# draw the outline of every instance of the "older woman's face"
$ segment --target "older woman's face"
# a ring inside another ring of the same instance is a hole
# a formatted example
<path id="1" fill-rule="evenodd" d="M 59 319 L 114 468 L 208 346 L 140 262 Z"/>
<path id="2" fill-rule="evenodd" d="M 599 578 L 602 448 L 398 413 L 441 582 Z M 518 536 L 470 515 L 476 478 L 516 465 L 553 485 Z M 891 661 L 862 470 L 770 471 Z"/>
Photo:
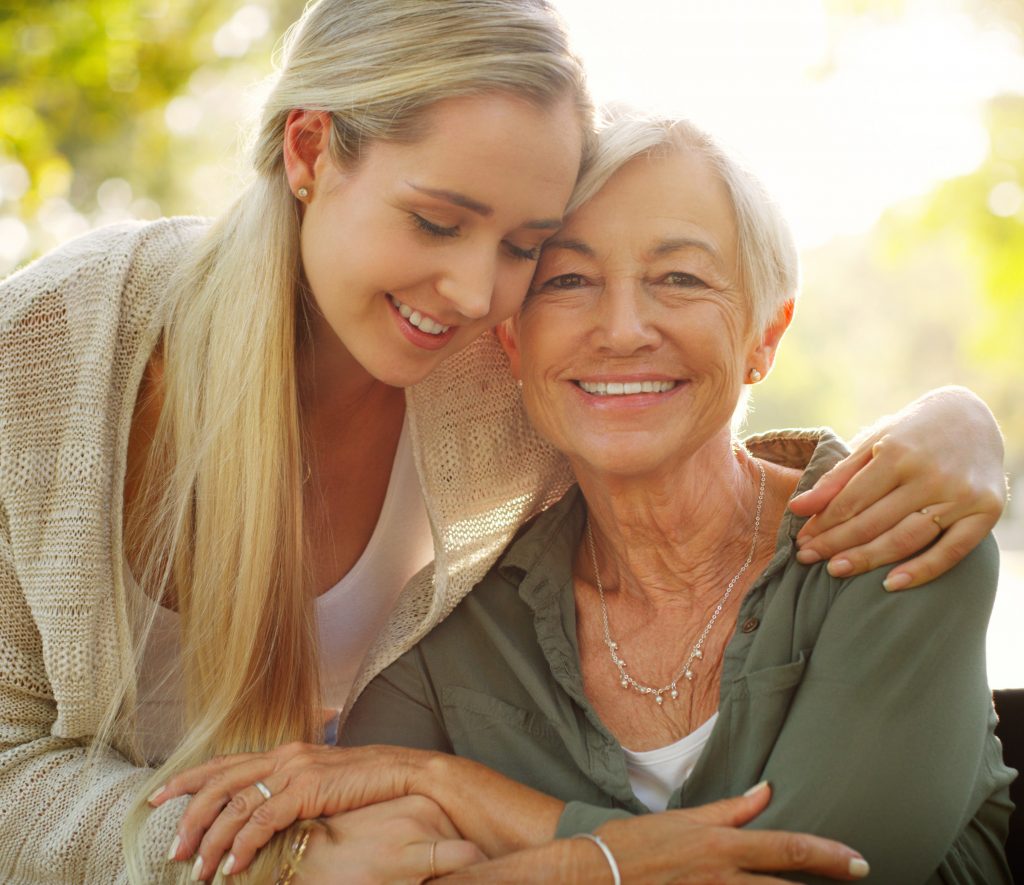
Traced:
<path id="1" fill-rule="evenodd" d="M 595 197 L 575 212 L 544 250 L 525 306 L 504 335 L 515 373 L 522 379 L 525 404 L 536 428 L 579 467 L 585 464 L 617 474 L 661 470 L 673 459 L 684 459 L 718 434 L 727 434 L 746 371 L 756 350 L 750 330 L 748 304 L 738 278 L 736 225 L 728 192 L 703 158 L 687 153 L 633 160 L 618 171 Z"/>

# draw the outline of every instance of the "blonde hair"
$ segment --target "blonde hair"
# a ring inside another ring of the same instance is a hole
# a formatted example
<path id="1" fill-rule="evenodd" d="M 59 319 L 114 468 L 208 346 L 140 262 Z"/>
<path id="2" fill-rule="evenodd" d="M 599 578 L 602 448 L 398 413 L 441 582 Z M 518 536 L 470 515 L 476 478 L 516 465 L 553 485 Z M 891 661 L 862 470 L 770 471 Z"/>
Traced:
<path id="1" fill-rule="evenodd" d="M 752 328 L 761 334 L 785 305 L 795 299 L 799 284 L 797 251 L 791 231 L 780 208 L 757 177 L 728 152 L 710 135 L 689 120 L 657 117 L 626 110 L 607 111 L 605 120 L 598 130 L 596 145 L 588 166 L 581 175 L 567 209 L 569 214 L 594 196 L 623 165 L 640 156 L 664 156 L 673 152 L 692 152 L 704 158 L 728 190 L 737 225 L 738 271 L 742 286 L 750 300 Z"/>
<path id="2" fill-rule="evenodd" d="M 286 181 L 282 149 L 286 118 L 293 108 L 328 112 L 332 119 L 331 155 L 339 162 L 357 162 L 363 149 L 376 141 L 415 141 L 422 132 L 423 115 L 435 102 L 459 96 L 512 93 L 545 108 L 568 96 L 574 100 L 584 134 L 591 133 L 590 107 L 579 62 L 569 50 L 564 31 L 547 0 L 324 0 L 309 7 L 287 36 L 282 70 L 267 103 L 252 154 L 255 178 L 169 285 L 172 297 L 163 337 L 164 400 L 139 499 L 145 504 L 126 529 L 134 548 L 150 551 L 139 581 L 151 597 L 174 592 L 179 609 L 187 716 L 187 734 L 142 794 L 175 772 L 217 754 L 266 749 L 291 740 L 322 740 L 321 704 L 312 589 L 306 569 L 302 484 L 305 463 L 295 357 L 303 339 L 298 207 Z M 132 881 L 144 881 L 142 835 L 145 807 L 141 799 L 125 824 L 125 845 Z M 267 850 L 250 875 L 259 882 L 271 875 L 276 853 Z M 102 736 L 110 743 L 119 721 L 113 711 Z M 134 697 L 134 674 L 127 674 L 123 699 Z"/>

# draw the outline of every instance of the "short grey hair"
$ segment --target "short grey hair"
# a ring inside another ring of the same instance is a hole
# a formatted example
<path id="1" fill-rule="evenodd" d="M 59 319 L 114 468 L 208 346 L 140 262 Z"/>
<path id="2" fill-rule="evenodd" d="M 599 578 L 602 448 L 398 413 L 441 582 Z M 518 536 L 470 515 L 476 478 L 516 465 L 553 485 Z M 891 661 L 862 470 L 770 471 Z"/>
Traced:
<path id="1" fill-rule="evenodd" d="M 711 136 L 689 120 L 657 117 L 633 112 L 608 112 L 598 130 L 596 149 L 587 168 L 581 176 L 567 209 L 570 213 L 594 196 L 623 165 L 640 156 L 663 156 L 675 152 L 693 152 L 707 160 L 729 192 L 737 227 L 738 272 L 742 287 L 750 300 L 752 328 L 762 333 L 786 303 L 796 298 L 799 280 L 797 251 L 791 231 L 778 205 L 758 178 L 729 153 Z"/>

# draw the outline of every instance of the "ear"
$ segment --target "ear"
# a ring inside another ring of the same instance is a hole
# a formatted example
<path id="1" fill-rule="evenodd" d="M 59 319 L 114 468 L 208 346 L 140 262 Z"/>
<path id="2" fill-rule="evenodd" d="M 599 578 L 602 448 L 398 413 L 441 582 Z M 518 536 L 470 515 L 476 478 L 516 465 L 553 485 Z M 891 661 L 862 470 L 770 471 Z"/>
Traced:
<path id="1" fill-rule="evenodd" d="M 306 187 L 312 194 L 318 171 L 324 162 L 330 162 L 329 150 L 332 127 L 330 115 L 325 112 L 311 111 L 295 109 L 289 112 L 284 129 L 283 155 L 288 183 L 293 193 L 297 193 L 300 187 Z"/>
<path id="2" fill-rule="evenodd" d="M 515 316 L 504 321 L 495 327 L 495 332 L 509 360 L 512 374 L 516 380 L 521 380 L 520 350 L 519 352 L 517 321 Z"/>
<path id="3" fill-rule="evenodd" d="M 762 378 L 766 376 L 773 364 L 776 352 L 780 342 L 792 319 L 796 302 L 790 298 L 779 310 L 764 332 L 759 342 L 748 356 L 747 365 L 747 374 L 752 369 L 758 369 Z"/>

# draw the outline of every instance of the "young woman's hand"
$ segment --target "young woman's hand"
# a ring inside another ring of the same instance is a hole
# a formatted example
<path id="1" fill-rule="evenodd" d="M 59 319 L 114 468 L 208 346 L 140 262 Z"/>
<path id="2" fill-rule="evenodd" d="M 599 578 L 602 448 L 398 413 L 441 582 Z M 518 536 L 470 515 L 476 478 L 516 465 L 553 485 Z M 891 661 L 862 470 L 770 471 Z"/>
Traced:
<path id="1" fill-rule="evenodd" d="M 423 796 L 409 796 L 326 818 L 314 826 L 293 885 L 344 883 L 348 885 L 416 885 L 486 860 L 485 855 L 472 843 L 462 839 L 450 821 L 437 804 Z"/>
<path id="2" fill-rule="evenodd" d="M 823 476 L 813 489 L 794 498 L 789 505 L 796 515 L 811 517 L 798 535 L 798 560 L 808 564 L 828 558 L 830 572 L 838 578 L 856 574 L 924 552 L 890 570 L 884 585 L 891 591 L 918 586 L 951 569 L 988 534 L 1004 510 L 1006 494 L 1002 437 L 992 414 L 981 400 L 965 388 L 943 388 L 922 396 L 860 442 L 854 452 Z"/>

